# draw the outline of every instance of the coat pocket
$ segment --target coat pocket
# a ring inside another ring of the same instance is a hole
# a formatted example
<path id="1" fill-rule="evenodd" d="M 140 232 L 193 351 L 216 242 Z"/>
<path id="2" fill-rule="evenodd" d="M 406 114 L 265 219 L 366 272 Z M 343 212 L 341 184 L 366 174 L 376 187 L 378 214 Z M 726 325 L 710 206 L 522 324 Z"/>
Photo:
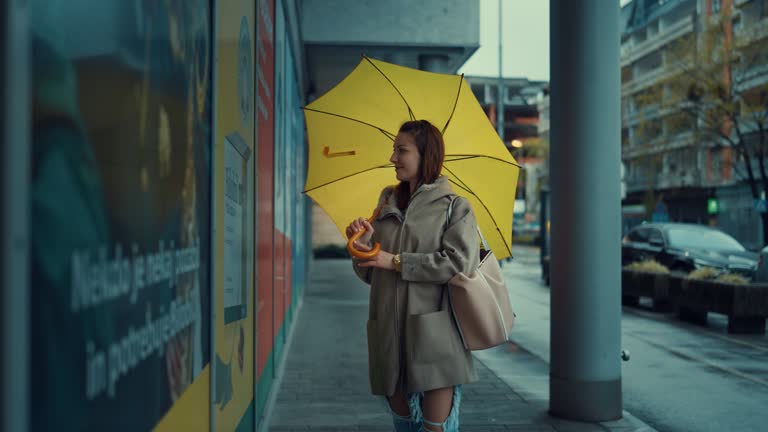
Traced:
<path id="1" fill-rule="evenodd" d="M 458 353 L 456 342 L 457 333 L 449 311 L 443 310 L 436 312 L 409 316 L 407 330 L 407 344 L 410 358 L 416 363 L 425 363 L 439 361 Z"/>

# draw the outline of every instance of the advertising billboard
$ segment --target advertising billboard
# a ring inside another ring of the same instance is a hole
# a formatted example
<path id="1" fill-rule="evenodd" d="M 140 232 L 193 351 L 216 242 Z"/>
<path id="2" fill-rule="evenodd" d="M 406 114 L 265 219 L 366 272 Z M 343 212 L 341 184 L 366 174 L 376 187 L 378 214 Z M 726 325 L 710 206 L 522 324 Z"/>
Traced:
<path id="1" fill-rule="evenodd" d="M 32 76 L 30 219 L 30 320 L 31 429 L 56 430 L 65 425 L 68 430 L 89 431 L 149 430 L 164 422 L 181 401 L 201 400 L 205 408 L 209 385 L 207 370 L 210 356 L 210 309 L 211 57 L 211 27 L 209 1 L 201 0 L 157 2 L 153 1 L 31 0 Z M 189 421 L 207 423 L 208 410 L 191 409 L 185 413 Z"/>

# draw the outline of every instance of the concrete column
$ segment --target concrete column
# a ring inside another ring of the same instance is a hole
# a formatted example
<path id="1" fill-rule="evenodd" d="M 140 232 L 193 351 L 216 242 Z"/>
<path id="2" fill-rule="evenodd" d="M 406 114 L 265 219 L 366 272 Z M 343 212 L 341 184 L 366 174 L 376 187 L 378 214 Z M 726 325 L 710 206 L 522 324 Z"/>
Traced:
<path id="1" fill-rule="evenodd" d="M 0 100 L 0 133 L 3 143 L 0 147 L 0 260 L 0 284 L 2 291 L 0 305 L 2 324 L 0 344 L 2 348 L 2 411 L 0 415 L 0 431 L 28 431 L 29 408 L 28 403 L 28 357 L 30 323 L 28 314 L 29 304 L 28 260 L 29 154 L 30 145 L 29 140 L 30 86 L 28 8 L 27 0 L 11 0 L 0 6 L 0 57 L 3 61 L 4 68 L 0 73 L 0 94 L 6 95 Z"/>
<path id="2" fill-rule="evenodd" d="M 619 2 L 599 0 L 552 0 L 550 16 L 551 48 L 551 183 L 552 203 L 550 412 L 554 416 L 583 421 L 605 421 L 622 418 L 622 405 L 620 353 L 621 325 L 620 289 L 620 158 L 621 144 L 620 125 Z"/>

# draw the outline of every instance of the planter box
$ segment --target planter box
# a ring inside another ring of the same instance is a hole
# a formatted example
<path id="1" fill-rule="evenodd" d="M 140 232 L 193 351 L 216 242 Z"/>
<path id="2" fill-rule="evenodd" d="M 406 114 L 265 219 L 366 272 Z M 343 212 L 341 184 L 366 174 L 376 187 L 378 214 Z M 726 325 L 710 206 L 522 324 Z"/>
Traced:
<path id="1" fill-rule="evenodd" d="M 653 303 L 653 309 L 656 311 L 670 311 L 674 308 L 671 302 L 669 281 L 670 275 L 661 273 L 639 272 L 622 269 L 622 304 L 636 306 L 640 297 L 647 297 L 652 299 Z"/>
<path id="2" fill-rule="evenodd" d="M 706 324 L 706 316 L 708 312 L 720 313 L 728 316 L 728 332 L 736 333 L 765 334 L 766 317 L 768 317 L 768 284 L 757 284 L 741 285 L 705 280 L 699 280 L 683 279 L 677 287 L 674 282 L 670 288 L 672 300 L 677 306 L 680 319 Z"/>

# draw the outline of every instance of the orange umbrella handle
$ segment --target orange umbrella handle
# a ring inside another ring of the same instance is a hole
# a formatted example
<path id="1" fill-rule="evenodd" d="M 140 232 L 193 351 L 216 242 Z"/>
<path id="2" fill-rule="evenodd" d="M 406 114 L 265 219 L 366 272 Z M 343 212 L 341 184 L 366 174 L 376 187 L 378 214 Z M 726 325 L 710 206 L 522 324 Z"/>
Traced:
<path id="1" fill-rule="evenodd" d="M 370 259 L 375 257 L 379 253 L 380 249 L 380 243 L 376 242 L 373 247 L 370 251 L 361 251 L 354 248 L 354 242 L 358 240 L 365 232 L 365 229 L 354 234 L 350 237 L 348 241 L 347 248 L 348 252 L 354 257 L 362 259 Z M 379 206 L 374 212 L 372 216 L 367 220 L 372 223 L 381 211 L 382 206 Z"/>

